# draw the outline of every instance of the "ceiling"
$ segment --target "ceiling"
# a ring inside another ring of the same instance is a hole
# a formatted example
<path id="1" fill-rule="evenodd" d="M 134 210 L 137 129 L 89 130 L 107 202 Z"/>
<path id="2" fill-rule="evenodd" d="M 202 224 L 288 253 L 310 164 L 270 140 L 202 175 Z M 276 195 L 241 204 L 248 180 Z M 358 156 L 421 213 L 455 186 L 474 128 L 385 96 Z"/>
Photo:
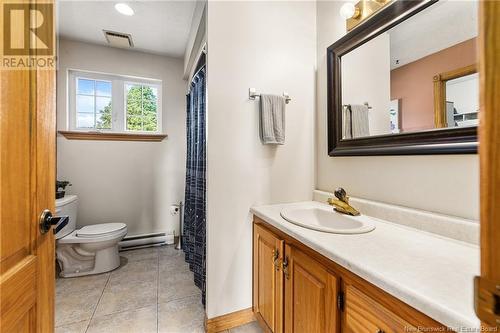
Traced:
<path id="1" fill-rule="evenodd" d="M 102 29 L 133 35 L 134 50 L 176 57 L 183 57 L 186 48 L 194 12 L 196 1 L 129 1 L 125 2 L 136 12 L 134 16 L 126 16 L 119 13 L 113 7 L 118 1 L 64 1 L 58 1 L 58 33 L 60 37 L 98 44 L 107 45 Z"/>
<path id="2" fill-rule="evenodd" d="M 390 37 L 391 69 L 396 68 L 475 37 L 478 35 L 478 1 L 452 1 L 451 0 L 438 2 L 388 31 Z M 398 64 L 395 63 L 399 60 Z"/>

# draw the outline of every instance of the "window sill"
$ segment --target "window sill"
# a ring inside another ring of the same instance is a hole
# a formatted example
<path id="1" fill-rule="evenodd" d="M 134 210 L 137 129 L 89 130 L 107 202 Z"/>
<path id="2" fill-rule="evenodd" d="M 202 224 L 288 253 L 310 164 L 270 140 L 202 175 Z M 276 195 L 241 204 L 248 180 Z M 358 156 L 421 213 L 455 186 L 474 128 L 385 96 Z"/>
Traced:
<path id="1" fill-rule="evenodd" d="M 154 142 L 160 142 L 166 138 L 168 134 L 148 134 L 140 133 L 142 134 L 121 133 L 99 132 L 72 131 L 58 131 L 59 134 L 63 135 L 66 139 L 73 140 L 90 140 L 113 141 L 131 141 Z"/>

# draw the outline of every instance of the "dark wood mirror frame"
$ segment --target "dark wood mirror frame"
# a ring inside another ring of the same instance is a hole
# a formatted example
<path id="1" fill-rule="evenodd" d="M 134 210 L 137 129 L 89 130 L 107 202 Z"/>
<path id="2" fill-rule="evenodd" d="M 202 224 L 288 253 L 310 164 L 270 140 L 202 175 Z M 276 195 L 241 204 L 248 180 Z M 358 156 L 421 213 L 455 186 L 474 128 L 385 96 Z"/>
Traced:
<path id="1" fill-rule="evenodd" d="M 347 53 L 360 46 L 428 7 L 439 1 L 437 0 L 428 1 L 416 0 L 409 1 L 396 1 L 328 47 L 327 52 L 328 82 L 328 155 L 333 156 L 362 156 L 385 155 L 411 155 L 434 154 L 466 154 L 477 153 L 477 127 L 468 127 L 448 129 L 436 129 L 419 132 L 413 132 L 366 137 L 346 140 L 342 139 L 341 57 Z"/>

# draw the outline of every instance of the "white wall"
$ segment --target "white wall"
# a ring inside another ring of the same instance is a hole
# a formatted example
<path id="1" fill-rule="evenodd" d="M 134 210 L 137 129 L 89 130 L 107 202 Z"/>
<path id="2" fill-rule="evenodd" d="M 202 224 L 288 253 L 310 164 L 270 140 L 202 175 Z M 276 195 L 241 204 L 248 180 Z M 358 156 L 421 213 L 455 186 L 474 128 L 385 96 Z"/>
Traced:
<path id="1" fill-rule="evenodd" d="M 456 108 L 458 113 L 474 112 L 479 109 L 479 76 L 477 72 L 468 76 L 452 80 L 446 82 L 446 101 L 450 101 L 454 103 L 454 107 Z"/>
<path id="2" fill-rule="evenodd" d="M 335 187 L 342 186 L 353 196 L 385 202 L 468 218 L 479 219 L 479 190 L 478 155 L 391 156 L 387 157 L 342 157 L 332 158 L 327 155 L 327 136 L 326 125 L 327 105 L 326 48 L 345 34 L 345 21 L 339 16 L 339 10 L 343 2 L 329 1 L 318 1 L 317 6 L 317 62 L 318 66 L 317 83 L 317 110 L 316 127 L 317 151 L 316 186 L 319 190 L 332 191 Z"/>
<path id="3" fill-rule="evenodd" d="M 162 120 L 163 132 L 169 136 L 160 143 L 152 142 L 133 142 L 87 141 L 68 140 L 60 135 L 57 140 L 57 168 L 58 179 L 66 179 L 72 182 L 69 192 L 79 195 L 80 201 L 78 220 L 78 226 L 115 221 L 127 223 L 130 235 L 171 230 L 178 230 L 178 217 L 170 216 L 169 206 L 184 199 L 185 158 L 185 82 L 182 78 L 183 74 L 183 60 L 66 40 L 61 40 L 59 44 L 59 67 L 57 77 L 57 112 L 58 130 L 66 129 L 66 103 L 67 69 L 78 69 L 151 78 L 162 80 L 163 90 L 162 98 L 163 116 Z"/>
<path id="4" fill-rule="evenodd" d="M 192 77 L 192 71 L 194 71 L 201 49 L 206 41 L 206 0 L 198 0 L 193 14 L 188 41 L 186 46 L 186 50 L 184 56 L 184 78 L 188 79 Z"/>
<path id="5" fill-rule="evenodd" d="M 368 42 L 362 46 L 348 53 L 342 60 L 342 96 L 343 104 L 356 104 L 361 105 L 368 102 L 371 108 L 369 114 L 369 125 L 370 135 L 383 135 L 391 132 L 390 123 L 389 105 L 390 101 L 390 41 L 389 34 L 385 33 Z"/>
<path id="6" fill-rule="evenodd" d="M 252 306 L 252 227 L 249 209 L 251 205 L 305 200 L 312 199 L 314 154 L 314 134 L 315 74 L 316 2 L 251 2 L 215 2 L 208 2 L 208 161 L 207 266 L 207 317 L 211 318 Z M 259 92 L 281 94 L 286 90 L 293 99 L 286 109 L 286 145 L 277 147 L 262 145 L 259 140 L 258 109 L 259 102 L 247 99 L 249 87 L 255 87 Z"/>

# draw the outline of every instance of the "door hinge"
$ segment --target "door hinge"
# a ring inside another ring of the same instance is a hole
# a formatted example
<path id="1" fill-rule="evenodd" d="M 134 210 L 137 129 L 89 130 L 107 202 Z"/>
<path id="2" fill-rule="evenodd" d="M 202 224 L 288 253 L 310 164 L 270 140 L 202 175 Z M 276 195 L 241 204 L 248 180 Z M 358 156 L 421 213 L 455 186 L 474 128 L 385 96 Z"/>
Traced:
<path id="1" fill-rule="evenodd" d="M 479 276 L 474 277 L 474 305 L 476 314 L 480 320 L 489 325 L 497 327 L 496 326 L 500 325 L 500 282 L 490 280 Z"/>
<path id="2" fill-rule="evenodd" d="M 340 311 L 343 311 L 344 308 L 344 304 L 345 300 L 344 301 L 345 295 L 344 297 L 344 292 L 340 291 L 337 295 L 337 306 Z"/>

